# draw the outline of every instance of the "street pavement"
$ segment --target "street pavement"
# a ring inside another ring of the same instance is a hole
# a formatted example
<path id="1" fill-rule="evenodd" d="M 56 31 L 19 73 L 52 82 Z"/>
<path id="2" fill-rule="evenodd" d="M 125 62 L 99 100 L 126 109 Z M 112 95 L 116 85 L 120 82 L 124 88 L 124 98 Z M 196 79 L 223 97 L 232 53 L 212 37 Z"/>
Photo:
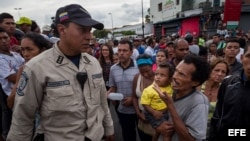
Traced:
<path id="1" fill-rule="evenodd" d="M 114 125 L 115 137 L 115 141 L 123 141 L 122 136 L 122 130 L 119 123 L 119 120 L 116 113 L 115 109 L 112 103 L 110 103 L 110 110 Z"/>
<path id="2" fill-rule="evenodd" d="M 119 119 L 118 118 L 114 107 L 113 104 L 110 103 L 110 110 L 111 114 L 114 124 L 115 137 L 115 141 L 123 141 L 122 136 L 122 130 L 119 123 Z M 138 135 L 137 133 L 137 141 L 140 141 Z"/>

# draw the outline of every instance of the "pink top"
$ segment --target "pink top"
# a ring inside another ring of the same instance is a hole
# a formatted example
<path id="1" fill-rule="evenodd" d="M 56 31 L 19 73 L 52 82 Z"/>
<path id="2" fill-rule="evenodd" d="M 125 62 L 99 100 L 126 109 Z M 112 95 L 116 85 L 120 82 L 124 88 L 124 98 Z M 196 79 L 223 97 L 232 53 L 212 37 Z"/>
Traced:
<path id="1" fill-rule="evenodd" d="M 157 64 L 153 64 L 152 69 L 154 72 L 155 72 L 157 68 Z"/>

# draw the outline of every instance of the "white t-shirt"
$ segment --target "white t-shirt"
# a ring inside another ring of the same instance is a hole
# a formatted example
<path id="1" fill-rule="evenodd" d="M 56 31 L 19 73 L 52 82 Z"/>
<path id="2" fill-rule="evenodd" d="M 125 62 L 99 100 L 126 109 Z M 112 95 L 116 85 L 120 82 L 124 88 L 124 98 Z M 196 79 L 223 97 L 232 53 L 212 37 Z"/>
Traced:
<path id="1" fill-rule="evenodd" d="M 241 63 L 241 55 L 244 54 L 244 49 L 242 48 L 240 48 L 240 52 L 238 53 L 236 57 L 237 61 Z"/>
<path id="2" fill-rule="evenodd" d="M 137 49 L 135 47 L 133 50 L 133 55 L 132 53 L 131 58 L 134 60 L 132 61 L 136 61 L 136 60 L 139 55 L 139 53 Z"/>
<path id="3" fill-rule="evenodd" d="M 18 53 L 12 52 L 10 53 L 13 55 L 0 54 L 0 82 L 2 86 L 2 88 L 5 93 L 5 94 L 9 96 L 11 93 L 12 89 L 14 85 L 14 84 L 8 81 L 7 78 L 9 76 L 18 72 L 19 67 L 23 65 L 24 64 L 24 60 Z"/>
<path id="4" fill-rule="evenodd" d="M 114 54 L 118 52 L 118 47 L 113 47 L 113 52 Z"/>
<path id="5" fill-rule="evenodd" d="M 144 53 L 149 55 L 152 56 L 153 56 L 154 52 L 154 48 L 153 48 L 149 46 L 148 46 L 145 51 Z"/>
<path id="6" fill-rule="evenodd" d="M 196 44 L 192 45 L 189 45 L 189 51 L 194 54 L 197 55 L 199 55 L 199 50 L 200 50 L 198 45 L 194 45 Z"/>

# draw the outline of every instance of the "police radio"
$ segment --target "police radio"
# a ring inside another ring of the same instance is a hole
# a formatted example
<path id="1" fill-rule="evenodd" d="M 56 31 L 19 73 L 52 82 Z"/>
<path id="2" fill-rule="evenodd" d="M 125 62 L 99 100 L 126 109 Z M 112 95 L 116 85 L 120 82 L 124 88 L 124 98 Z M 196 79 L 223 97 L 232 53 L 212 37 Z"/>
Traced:
<path id="1" fill-rule="evenodd" d="M 88 77 L 87 78 L 87 73 L 85 72 L 78 72 L 76 76 L 77 79 L 80 84 L 82 89 L 84 88 L 84 84 L 86 81 Z"/>

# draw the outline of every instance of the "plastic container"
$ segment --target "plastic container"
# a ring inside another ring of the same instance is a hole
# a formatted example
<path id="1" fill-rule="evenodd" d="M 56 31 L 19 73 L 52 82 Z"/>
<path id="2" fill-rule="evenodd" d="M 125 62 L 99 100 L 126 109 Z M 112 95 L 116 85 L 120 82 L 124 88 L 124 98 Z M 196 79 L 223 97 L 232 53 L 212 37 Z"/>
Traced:
<path id="1" fill-rule="evenodd" d="M 122 93 L 111 93 L 108 95 L 108 99 L 113 100 L 123 100 L 124 97 Z"/>

